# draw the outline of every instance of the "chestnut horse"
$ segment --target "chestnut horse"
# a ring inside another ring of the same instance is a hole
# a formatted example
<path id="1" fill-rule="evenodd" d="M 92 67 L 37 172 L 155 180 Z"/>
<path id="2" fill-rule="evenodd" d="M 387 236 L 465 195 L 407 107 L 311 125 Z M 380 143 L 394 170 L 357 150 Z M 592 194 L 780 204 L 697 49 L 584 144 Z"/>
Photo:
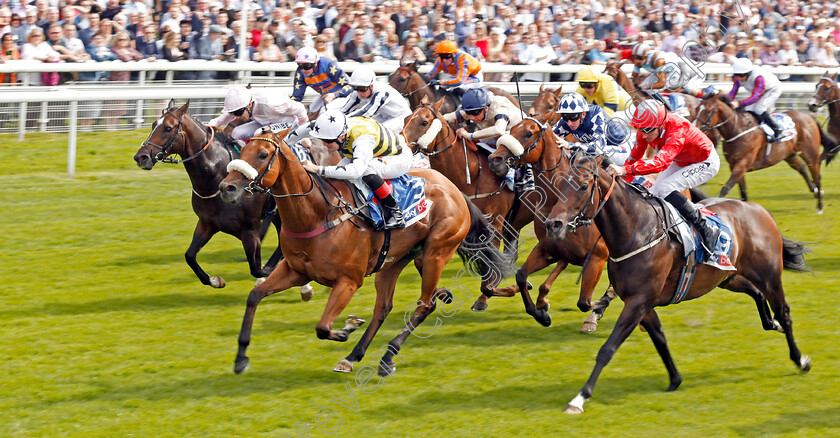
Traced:
<path id="1" fill-rule="evenodd" d="M 492 231 L 479 210 L 444 176 L 432 169 L 415 169 L 410 174 L 425 178 L 426 197 L 431 204 L 426 215 L 408 228 L 383 232 L 374 231 L 347 200 L 353 200 L 348 183 L 327 180 L 306 171 L 289 146 L 282 141 L 286 132 L 253 137 L 242 150 L 241 159 L 230 165 L 230 173 L 219 185 L 223 200 L 238 202 L 246 192 L 268 188 L 276 201 L 283 226 L 279 241 L 285 256 L 268 278 L 250 292 L 239 338 L 239 347 L 234 370 L 239 374 L 248 368 L 249 360 L 245 353 L 250 341 L 256 306 L 267 296 L 313 280 L 332 288 L 325 310 L 316 328 L 318 338 L 344 342 L 359 325 L 350 321 L 343 330 L 332 330 L 333 322 L 344 309 L 366 277 L 378 271 L 375 278 L 377 298 L 371 323 L 351 353 L 335 367 L 336 371 L 349 372 L 362 357 L 379 328 L 392 308 L 397 278 L 408 263 L 418 258 L 422 281 L 421 297 L 405 328 L 392 340 L 380 363 L 379 374 L 386 375 L 394 371 L 393 356 L 398 353 L 404 341 L 435 308 L 439 296 L 449 305 L 453 299 L 450 291 L 437 287 L 443 268 L 456 251 L 483 274 L 503 276 L 508 270 L 501 253 L 487 242 L 492 238 Z"/>
<path id="2" fill-rule="evenodd" d="M 512 260 L 516 259 L 520 230 L 534 219 L 532 212 L 526 208 L 517 208 L 513 211 L 517 196 L 505 186 L 505 179 L 488 170 L 487 154 L 479 151 L 472 141 L 460 139 L 456 136 L 454 127 L 445 121 L 441 112 L 445 100 L 441 99 L 430 105 L 425 95 L 412 115 L 407 118 L 403 133 L 411 149 L 428 157 L 431 167 L 444 175 L 469 197 L 472 201 L 487 217 L 496 232 L 493 242 L 497 247 L 504 241 L 506 255 Z M 476 311 L 484 311 L 487 307 L 487 298 L 498 295 L 493 293 L 494 284 L 482 283 L 482 293 L 471 308 Z M 503 294 L 511 297 L 515 292 Z"/>
<path id="3" fill-rule="evenodd" d="M 840 139 L 840 87 L 837 83 L 838 76 L 831 77 L 827 71 L 826 74 L 817 82 L 815 93 L 809 101 L 808 104 L 810 112 L 816 112 L 821 106 L 828 105 L 828 114 L 826 122 L 826 131 L 835 140 Z M 840 149 L 838 146 L 832 149 L 825 150 L 821 156 L 820 161 L 824 161 L 828 165 Z"/>
<path id="4" fill-rule="evenodd" d="M 490 155 L 490 168 L 497 174 L 505 174 L 509 165 L 531 164 L 535 175 L 536 191 L 523 193 L 522 203 L 534 214 L 534 227 L 538 242 L 516 274 L 516 291 L 527 291 L 527 276 L 556 262 L 556 266 L 550 277 L 539 289 L 539 294 L 535 305 L 529 293 L 523 292 L 522 297 L 526 312 L 546 327 L 550 325 L 549 304 L 546 297 L 555 278 L 570 264 L 582 267 L 580 291 L 577 306 L 581 311 L 596 310 L 583 325 L 581 331 L 594 331 L 605 307 L 609 304 L 610 297 L 603 298 L 594 307 L 590 300 L 600 278 L 609 253 L 595 226 L 582 227 L 568 239 L 560 242 L 547 238 L 544 221 L 559 198 L 555 187 L 569 170 L 568 160 L 564 156 L 570 152 L 557 146 L 558 139 L 550 128 L 533 118 L 527 118 L 512 128 L 509 135 L 500 139 L 496 152 Z M 509 148 L 524 151 L 518 155 L 512 154 Z"/>
<path id="5" fill-rule="evenodd" d="M 196 259 L 198 252 L 219 230 L 241 240 L 249 265 L 251 275 L 257 278 L 267 277 L 282 256 L 280 246 L 275 250 L 264 267 L 261 266 L 261 218 L 271 198 L 264 194 L 256 194 L 240 204 L 232 205 L 221 200 L 218 185 L 227 174 L 227 164 L 239 155 L 233 147 L 231 139 L 225 135 L 201 124 L 188 113 L 189 101 L 179 108 L 175 107 L 172 99 L 162 115 L 152 126 L 152 131 L 133 158 L 141 169 L 150 170 L 159 162 L 172 163 L 183 163 L 192 184 L 192 206 L 198 220 L 190 245 L 185 255 L 188 264 L 202 283 L 217 288 L 223 288 L 226 283 L 222 277 L 211 277 L 201 268 Z M 273 222 L 279 233 L 280 227 L 280 216 L 272 215 L 265 220 Z M 187 157 L 176 161 L 168 157 L 174 154 Z"/>
<path id="6" fill-rule="evenodd" d="M 579 225 L 593 222 L 599 229 L 611 255 L 608 265 L 608 274 L 617 294 L 625 303 L 612 332 L 598 353 L 595 366 L 582 391 L 569 403 L 565 413 L 582 414 L 584 402 L 591 397 L 598 377 L 622 343 L 639 324 L 647 331 L 668 372 L 670 380 L 668 391 L 676 390 L 682 380 L 673 362 L 655 307 L 668 305 L 672 300 L 685 260 L 682 245 L 667 238 L 668 230 L 662 219 L 666 214 L 662 206 L 643 197 L 639 192 L 602 169 L 602 160 L 577 152 L 571 158 L 571 170 L 557 188 L 566 201 L 556 203 L 545 223 L 549 236 L 562 240 Z M 786 337 L 790 358 L 804 373 L 811 369 L 811 359 L 800 352 L 794 340 L 791 318 L 782 283 L 782 269 L 801 271 L 806 270 L 803 254 L 807 251 L 803 245 L 783 238 L 771 214 L 758 204 L 710 197 L 700 204 L 717 214 L 731 229 L 731 262 L 737 270 L 723 271 L 704 264 L 697 265 L 693 281 L 684 299 L 699 298 L 718 286 L 733 291 L 745 293 L 754 298 L 764 330 L 782 330 Z M 776 318 L 770 317 L 770 308 Z"/>
<path id="7" fill-rule="evenodd" d="M 425 76 L 417 72 L 417 62 L 413 62 L 405 66 L 398 67 L 395 72 L 389 76 L 389 82 L 390 86 L 407 98 L 412 110 L 416 109 L 424 97 L 430 102 L 436 102 L 443 99 L 443 104 L 440 111 L 444 113 L 449 113 L 455 111 L 459 105 L 458 100 L 450 93 L 441 88 L 434 87 L 426 80 Z M 498 96 L 502 96 L 508 98 L 518 109 L 521 105 L 512 94 L 496 87 L 483 87 Z"/>
<path id="8" fill-rule="evenodd" d="M 796 136 L 791 140 L 773 143 L 769 149 L 765 132 L 759 128 L 759 124 L 754 115 L 741 112 L 731 108 L 729 98 L 721 93 L 711 93 L 701 101 L 701 106 L 695 124 L 705 132 L 715 129 L 722 135 L 724 156 L 731 169 L 731 175 L 719 194 L 723 198 L 737 182 L 740 188 L 742 200 L 747 201 L 745 178 L 747 172 L 766 168 L 776 164 L 783 160 L 800 173 L 811 191 L 817 199 L 817 213 L 822 213 L 823 208 L 820 175 L 820 144 L 828 151 L 833 150 L 837 145 L 832 138 L 825 134 L 814 118 L 801 111 L 786 111 L 796 125 Z"/>
<path id="9" fill-rule="evenodd" d="M 544 123 L 548 124 L 549 128 L 555 126 L 560 119 L 560 114 L 556 112 L 559 106 L 560 100 L 562 96 L 562 86 L 555 89 L 545 89 L 544 84 L 539 88 L 539 93 L 532 103 L 528 111 L 528 116 Z"/>

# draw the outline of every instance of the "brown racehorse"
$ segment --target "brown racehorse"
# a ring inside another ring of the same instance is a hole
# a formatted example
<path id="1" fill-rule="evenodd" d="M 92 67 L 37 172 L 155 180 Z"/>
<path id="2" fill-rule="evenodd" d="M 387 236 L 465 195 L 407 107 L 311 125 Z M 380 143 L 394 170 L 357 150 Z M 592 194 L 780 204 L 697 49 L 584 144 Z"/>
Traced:
<path id="1" fill-rule="evenodd" d="M 282 141 L 286 132 L 253 137 L 242 151 L 241 160 L 232 164 L 230 174 L 218 185 L 224 200 L 235 203 L 247 191 L 269 188 L 276 201 L 283 226 L 279 241 L 285 256 L 268 278 L 250 292 L 239 338 L 239 348 L 234 369 L 237 374 L 248 368 L 249 360 L 245 353 L 249 344 L 256 306 L 267 296 L 313 280 L 332 288 L 325 310 L 316 328 L 318 338 L 344 342 L 359 325 L 351 322 L 342 330 L 332 330 L 333 322 L 349 302 L 366 277 L 379 270 L 375 278 L 377 298 L 372 321 L 353 351 L 337 365 L 336 371 L 350 372 L 354 362 L 361 360 L 374 336 L 392 308 L 397 278 L 407 264 L 418 258 L 422 281 L 421 297 L 405 328 L 392 340 L 380 363 L 380 373 L 386 375 L 394 371 L 393 358 L 409 335 L 435 309 L 437 297 L 452 303 L 451 291 L 437 287 L 443 268 L 456 251 L 478 267 L 482 275 L 506 273 L 508 268 L 501 253 L 487 242 L 492 238 L 492 231 L 479 210 L 444 176 L 432 169 L 415 170 L 412 174 L 425 178 L 426 197 L 431 203 L 426 215 L 408 228 L 383 232 L 373 231 L 366 221 L 355 216 L 348 201 L 353 199 L 347 183 L 326 180 L 305 170 L 290 148 Z M 383 248 L 387 239 L 390 249 Z"/>
<path id="2" fill-rule="evenodd" d="M 528 116 L 536 119 L 542 123 L 546 123 L 551 127 L 556 125 L 560 118 L 560 114 L 556 112 L 562 97 L 562 86 L 555 89 L 545 89 L 544 84 L 539 88 L 539 93 L 532 103 L 528 111 Z"/>
<path id="3" fill-rule="evenodd" d="M 458 102 L 452 94 L 440 88 L 434 87 L 425 79 L 425 76 L 417 72 L 417 63 L 414 62 L 405 66 L 398 67 L 396 71 L 389 76 L 389 84 L 397 91 L 409 100 L 409 103 L 412 110 L 417 108 L 424 97 L 430 102 L 436 102 L 443 99 L 443 105 L 440 112 L 447 113 L 455 111 L 458 106 Z M 507 98 L 519 108 L 519 103 L 513 95 L 497 87 L 483 87 L 498 96 L 502 96 Z"/>
<path id="4" fill-rule="evenodd" d="M 536 191 L 523 193 L 523 204 L 534 213 L 534 228 L 539 241 L 516 274 L 517 291 L 526 291 L 527 276 L 556 262 L 556 269 L 540 288 L 536 304 L 532 300 L 530 293 L 522 293 L 522 299 L 527 313 L 547 327 L 551 322 L 546 297 L 555 278 L 570 264 L 583 267 L 581 278 L 580 292 L 577 305 L 583 312 L 592 309 L 591 297 L 603 271 L 603 267 L 608 257 L 608 252 L 596 226 L 582 227 L 568 239 L 559 242 L 546 237 L 545 219 L 558 199 L 556 185 L 569 170 L 568 160 L 564 157 L 568 150 L 558 147 L 558 139 L 549 127 L 532 118 L 527 118 L 511 129 L 510 136 L 500 139 L 496 152 L 490 156 L 490 169 L 499 174 L 505 174 L 509 165 L 531 164 L 535 175 Z M 581 331 L 594 331 L 605 307 L 609 304 L 609 297 L 599 301 L 595 306 L 597 313 L 588 318 Z M 518 156 L 510 152 L 511 143 L 515 143 L 515 149 L 524 148 L 524 153 Z"/>
<path id="5" fill-rule="evenodd" d="M 431 167 L 444 175 L 472 200 L 475 205 L 485 214 L 497 233 L 493 241 L 497 247 L 504 241 L 506 255 L 512 260 L 516 259 L 520 230 L 533 220 L 533 215 L 528 208 L 519 208 L 512 212 L 516 199 L 515 194 L 506 187 L 504 176 L 499 176 L 489 170 L 486 153 L 479 152 L 472 141 L 465 141 L 456 136 L 454 127 L 445 121 L 441 112 L 443 98 L 430 105 L 425 95 L 420 104 L 407 119 L 403 133 L 410 147 L 415 151 L 428 157 Z M 484 311 L 487 307 L 487 298 L 499 295 L 493 293 L 494 284 L 483 283 L 482 293 L 471 308 L 476 311 Z M 515 291 L 502 295 L 507 296 L 515 295 Z"/>
<path id="6" fill-rule="evenodd" d="M 827 71 L 826 73 L 817 83 L 814 96 L 809 100 L 808 104 L 810 112 L 815 112 L 822 106 L 827 105 L 829 114 L 826 123 L 826 130 L 831 137 L 836 140 L 840 138 L 840 87 L 837 83 L 838 76 L 831 77 Z M 825 150 L 821 156 L 820 161 L 825 161 L 828 165 L 834 157 L 840 150 L 837 146 L 832 149 Z"/>
<path id="7" fill-rule="evenodd" d="M 239 155 L 234 148 L 230 138 L 200 123 L 188 113 L 189 101 L 179 108 L 175 108 L 173 99 L 159 119 L 153 123 L 152 131 L 133 158 L 141 169 L 150 170 L 159 162 L 174 163 L 183 163 L 192 184 L 192 208 L 199 218 L 189 247 L 185 255 L 186 261 L 203 284 L 218 288 L 225 287 L 225 280 L 221 277 L 210 277 L 199 265 L 196 258 L 199 251 L 219 231 L 232 235 L 242 241 L 252 276 L 259 278 L 267 277 L 282 256 L 280 246 L 276 249 L 264 267 L 261 266 L 261 218 L 271 198 L 264 194 L 258 194 L 235 206 L 220 200 L 218 186 L 227 173 L 227 164 Z M 273 214 L 269 219 L 280 230 L 279 216 Z M 175 154 L 185 158 L 174 160 L 168 157 Z"/>
<path id="8" fill-rule="evenodd" d="M 608 274 L 617 294 L 625 303 L 612 332 L 598 353 L 595 366 L 583 389 L 569 404 L 565 412 L 575 414 L 583 413 L 583 404 L 591 397 L 598 377 L 622 343 L 639 324 L 646 329 L 668 372 L 670 380 L 669 391 L 676 390 L 682 380 L 673 362 L 655 307 L 668 305 L 672 300 L 684 261 L 682 245 L 667 238 L 668 230 L 662 219 L 664 213 L 661 206 L 642 197 L 640 193 L 602 169 L 602 160 L 576 152 L 571 159 L 572 168 L 565 181 L 560 181 L 557 188 L 566 201 L 556 203 L 546 222 L 549 236 L 563 240 L 576 226 L 593 222 L 599 229 L 611 255 L 608 265 Z M 811 358 L 801 354 L 794 340 L 792 325 L 782 283 L 782 270 L 805 271 L 804 245 L 783 238 L 770 213 L 758 204 L 717 198 L 702 201 L 703 206 L 717 214 L 731 228 L 731 261 L 736 271 L 723 271 L 704 264 L 698 265 L 693 281 L 684 299 L 699 298 L 718 286 L 733 291 L 745 293 L 754 298 L 764 330 L 780 330 L 785 333 L 790 357 L 799 369 L 807 373 L 811 367 Z M 770 308 L 776 318 L 770 317 Z"/>
<path id="9" fill-rule="evenodd" d="M 746 172 L 767 168 L 783 160 L 800 173 L 811 191 L 817 199 L 817 212 L 822 213 L 823 208 L 820 175 L 820 144 L 824 146 L 827 152 L 837 146 L 833 139 L 824 133 L 814 118 L 802 111 L 786 111 L 796 125 L 796 136 L 791 140 L 773 143 L 769 149 L 766 136 L 755 117 L 735 110 L 731 108 L 728 96 L 721 93 L 713 93 L 702 100 L 696 125 L 705 131 L 717 128 L 723 139 L 723 152 L 731 170 L 731 175 L 719 194 L 723 198 L 737 182 L 741 191 L 742 200 L 747 200 L 745 177 Z"/>

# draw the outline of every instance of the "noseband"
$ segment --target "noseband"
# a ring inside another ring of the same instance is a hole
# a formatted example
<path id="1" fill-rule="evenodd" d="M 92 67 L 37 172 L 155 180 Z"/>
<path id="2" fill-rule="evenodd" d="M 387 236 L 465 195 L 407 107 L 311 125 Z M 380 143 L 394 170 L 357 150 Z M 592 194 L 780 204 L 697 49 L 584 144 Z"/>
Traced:
<path id="1" fill-rule="evenodd" d="M 523 153 L 518 156 L 512 156 L 508 157 L 505 163 L 508 167 L 513 167 L 518 159 L 521 165 L 521 158 L 526 155 L 532 151 L 539 143 L 545 134 L 547 129 L 547 125 L 543 124 L 538 120 L 530 116 L 523 118 L 523 121 L 530 120 L 537 124 L 540 128 L 539 134 L 528 146 L 523 148 Z"/>
<path id="2" fill-rule="evenodd" d="M 439 117 L 436 111 L 429 105 L 420 105 L 409 118 L 407 122 L 405 122 L 404 126 L 408 126 L 416 116 L 418 114 L 418 110 L 422 108 L 428 109 L 436 119 L 440 120 L 442 125 L 448 125 L 448 122 Z M 418 152 L 428 157 L 433 157 L 451 148 L 456 143 L 453 141 L 443 148 L 439 150 L 428 152 L 422 148 L 418 148 Z M 449 126 L 447 135 L 438 143 L 446 143 L 450 137 L 454 137 L 455 135 L 453 130 Z M 414 150 L 414 145 L 419 146 L 418 142 L 414 141 L 408 143 L 408 147 Z M 405 128 L 404 127 L 402 133 L 404 137 Z"/>
<path id="3" fill-rule="evenodd" d="M 581 210 L 567 225 L 570 231 L 573 232 L 578 228 L 590 225 L 595 217 L 599 214 L 605 204 L 609 199 L 616 184 L 616 176 L 612 175 L 611 183 L 606 195 L 600 197 L 600 201 L 594 213 L 589 218 L 585 218 L 586 213 L 595 203 L 595 199 L 596 187 L 600 196 L 601 190 L 598 181 L 600 171 L 596 161 L 592 159 L 594 170 L 581 165 L 573 165 L 572 169 L 584 169 L 593 175 L 592 188 L 590 194 L 590 198 Z"/>
<path id="4" fill-rule="evenodd" d="M 430 83 L 425 83 L 425 85 L 413 91 L 408 92 L 406 91 L 410 86 L 410 82 L 412 75 L 412 71 L 406 67 L 402 66 L 397 68 L 397 70 L 402 70 L 408 72 L 409 77 L 404 90 L 397 90 L 402 96 L 407 98 L 420 91 L 430 86 Z"/>
<path id="5" fill-rule="evenodd" d="M 816 104 L 818 108 L 827 105 L 840 101 L 840 98 L 837 98 L 830 100 L 830 96 L 824 97 L 819 94 L 822 89 L 829 89 L 829 95 L 837 91 L 838 87 L 836 83 L 833 79 L 827 77 L 823 77 L 819 83 L 819 87 L 817 91 L 814 96 L 815 101 L 818 97 L 820 101 Z M 830 84 L 825 84 L 822 80 L 828 81 Z"/>
<path id="6" fill-rule="evenodd" d="M 702 122 L 701 126 L 699 126 L 700 129 L 707 132 L 720 127 L 724 125 L 734 118 L 737 113 L 735 112 L 728 118 L 722 122 L 711 126 L 711 122 L 718 111 L 717 102 L 716 102 L 709 116 L 708 120 Z M 699 116 L 702 112 L 706 110 L 706 107 L 701 104 L 701 106 L 697 113 L 695 117 L 695 121 L 700 120 Z"/>
<path id="7" fill-rule="evenodd" d="M 255 192 L 269 194 L 275 198 L 281 198 L 297 196 L 306 196 L 313 192 L 316 185 L 312 174 L 307 172 L 311 182 L 311 187 L 306 193 L 293 193 L 282 195 L 276 195 L 272 193 L 270 188 L 262 184 L 264 178 L 271 169 L 278 156 L 282 156 L 288 164 L 289 159 L 282 150 L 278 142 L 270 138 L 262 137 L 252 137 L 249 141 L 263 140 L 273 145 L 275 149 L 273 154 L 266 168 L 255 177 L 247 186 L 243 188 L 246 192 L 253 193 Z"/>

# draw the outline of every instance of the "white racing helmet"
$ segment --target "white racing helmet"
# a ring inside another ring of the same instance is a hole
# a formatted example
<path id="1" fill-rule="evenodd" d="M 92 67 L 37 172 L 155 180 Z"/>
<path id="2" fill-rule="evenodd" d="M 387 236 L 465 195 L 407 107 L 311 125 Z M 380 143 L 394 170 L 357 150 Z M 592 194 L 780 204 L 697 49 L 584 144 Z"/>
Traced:
<path id="1" fill-rule="evenodd" d="M 319 115 L 311 129 L 310 134 L 315 137 L 322 140 L 333 140 L 346 133 L 348 129 L 347 122 L 345 114 L 337 110 L 328 110 Z"/>
<path id="2" fill-rule="evenodd" d="M 246 107 L 252 102 L 253 98 L 251 92 L 243 86 L 234 86 L 227 92 L 222 110 L 223 113 L 230 113 Z"/>
<path id="3" fill-rule="evenodd" d="M 297 53 L 295 59 L 295 63 L 316 63 L 321 58 L 315 48 L 309 47 L 302 47 Z"/>
<path id="4" fill-rule="evenodd" d="M 732 74 L 747 74 L 751 72 L 754 68 L 753 63 L 747 58 L 737 58 L 733 61 L 732 68 Z"/>
<path id="5" fill-rule="evenodd" d="M 372 85 L 374 82 L 376 77 L 375 73 L 371 68 L 367 67 L 359 67 L 354 71 L 350 77 L 349 84 L 354 87 L 364 87 Z"/>

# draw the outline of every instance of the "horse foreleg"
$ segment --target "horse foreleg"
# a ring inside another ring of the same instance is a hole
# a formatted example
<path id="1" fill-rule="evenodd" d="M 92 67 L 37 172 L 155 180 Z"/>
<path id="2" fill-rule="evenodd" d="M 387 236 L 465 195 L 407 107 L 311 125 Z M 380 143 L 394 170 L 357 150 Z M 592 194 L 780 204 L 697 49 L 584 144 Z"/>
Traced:
<path id="1" fill-rule="evenodd" d="M 369 346 L 382 324 L 389 314 L 393 306 L 393 298 L 398 277 L 404 268 L 411 260 L 409 259 L 397 263 L 388 268 L 377 273 L 375 279 L 376 299 L 373 316 L 369 325 L 350 354 L 335 367 L 334 371 L 341 372 L 352 372 L 354 363 L 362 360 Z"/>
<path id="2" fill-rule="evenodd" d="M 249 368 L 249 359 L 245 354 L 250 342 L 251 334 L 256 308 L 262 299 L 277 292 L 296 286 L 301 286 L 310 280 L 298 272 L 290 269 L 288 262 L 283 260 L 266 280 L 253 288 L 249 294 L 247 301 L 246 309 L 238 341 L 239 346 L 234 369 L 235 373 L 240 374 Z"/>
<path id="3" fill-rule="evenodd" d="M 642 327 L 646 329 L 669 374 L 670 383 L 667 391 L 673 391 L 677 389 L 681 383 L 682 379 L 676 368 L 670 353 L 661 323 L 656 312 L 652 309 L 641 322 Z"/>
<path id="4" fill-rule="evenodd" d="M 591 398 L 598 378 L 603 369 L 610 361 L 619 347 L 641 321 L 653 308 L 645 302 L 645 297 L 655 293 L 652 291 L 636 293 L 627 300 L 612 332 L 597 354 L 595 366 L 587 382 L 580 392 L 569 404 L 564 412 L 568 414 L 579 414 L 583 412 L 583 404 Z"/>
<path id="5" fill-rule="evenodd" d="M 250 230 L 244 230 L 240 237 L 246 256 L 249 266 L 251 275 L 256 278 L 261 278 L 266 277 L 270 274 L 271 270 L 264 269 L 261 264 L 261 242 L 259 236 L 259 230 L 252 229 Z"/>
<path id="6" fill-rule="evenodd" d="M 345 342 L 350 334 L 365 321 L 359 320 L 362 323 L 354 322 L 355 317 L 348 317 L 347 325 L 342 330 L 332 330 L 332 326 L 335 319 L 340 315 L 354 295 L 360 284 L 355 281 L 345 277 L 338 280 L 333 287 L 321 319 L 316 326 L 316 334 L 319 339 L 324 339 L 342 342 Z"/>
<path id="7" fill-rule="evenodd" d="M 747 170 L 747 163 L 738 163 L 731 167 L 731 174 L 729 178 L 722 188 L 719 195 L 721 197 L 725 197 L 730 191 L 737 182 L 741 190 L 742 199 L 746 201 L 746 185 L 744 181 L 745 174 Z"/>
<path id="8" fill-rule="evenodd" d="M 562 262 L 558 262 L 552 271 L 543 283 L 538 287 L 538 297 L 535 303 L 537 309 L 541 309 L 548 311 L 550 307 L 550 304 L 547 296 L 550 292 L 552 285 L 557 278 L 569 264 Z"/>
<path id="9" fill-rule="evenodd" d="M 197 254 L 218 231 L 199 219 L 194 232 L 193 237 L 189 247 L 185 254 L 185 258 L 187 263 L 194 272 L 202 284 L 211 286 L 215 288 L 222 288 L 226 285 L 223 277 L 210 277 L 201 267 L 197 261 Z"/>
<path id="10" fill-rule="evenodd" d="M 525 262 L 520 268 L 515 275 L 517 286 L 521 294 L 526 313 L 532 316 L 537 322 L 546 327 L 551 326 L 551 318 L 548 312 L 548 303 L 546 299 L 544 308 L 536 307 L 528 290 L 528 283 L 527 279 L 530 274 L 546 267 L 550 264 L 551 255 L 546 251 L 545 247 L 542 243 L 538 243 L 531 252 Z M 558 274 L 568 265 L 568 262 L 560 260 L 552 273 L 556 270 Z M 544 297 L 541 290 L 540 294 Z"/>

